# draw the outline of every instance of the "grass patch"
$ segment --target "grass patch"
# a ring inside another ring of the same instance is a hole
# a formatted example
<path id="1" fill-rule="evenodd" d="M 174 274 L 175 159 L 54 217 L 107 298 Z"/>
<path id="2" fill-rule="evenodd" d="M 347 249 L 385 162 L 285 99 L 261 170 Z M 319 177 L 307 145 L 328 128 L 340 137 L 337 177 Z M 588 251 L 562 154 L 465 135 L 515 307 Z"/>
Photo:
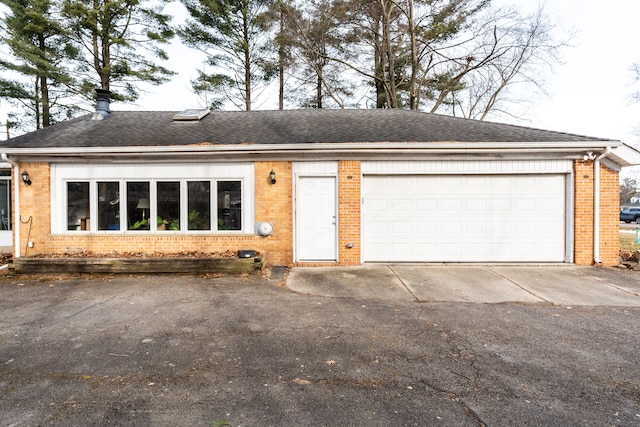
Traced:
<path id="1" fill-rule="evenodd" d="M 630 251 L 640 250 L 640 244 L 635 244 L 635 233 L 620 233 L 620 246 L 621 250 Z"/>

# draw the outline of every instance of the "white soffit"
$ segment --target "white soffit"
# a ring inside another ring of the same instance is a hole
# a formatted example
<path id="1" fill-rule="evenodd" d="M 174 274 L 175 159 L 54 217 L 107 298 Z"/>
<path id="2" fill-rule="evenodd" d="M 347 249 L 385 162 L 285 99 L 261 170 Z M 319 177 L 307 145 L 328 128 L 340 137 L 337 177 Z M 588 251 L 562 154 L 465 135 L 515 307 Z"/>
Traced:
<path id="1" fill-rule="evenodd" d="M 622 145 L 612 150 L 609 158 L 617 163 L 623 167 L 640 165 L 640 151 L 626 144 L 622 144 Z"/>

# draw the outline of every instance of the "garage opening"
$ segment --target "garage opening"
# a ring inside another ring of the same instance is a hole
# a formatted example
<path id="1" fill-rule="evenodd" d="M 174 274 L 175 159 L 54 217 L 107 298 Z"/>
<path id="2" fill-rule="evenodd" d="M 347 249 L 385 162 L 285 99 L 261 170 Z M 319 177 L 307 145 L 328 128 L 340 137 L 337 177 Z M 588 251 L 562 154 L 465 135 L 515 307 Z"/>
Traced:
<path id="1" fill-rule="evenodd" d="M 567 203 L 566 174 L 499 175 L 364 175 L 363 180 L 362 220 L 363 261 L 368 262 L 564 262 L 566 253 Z"/>

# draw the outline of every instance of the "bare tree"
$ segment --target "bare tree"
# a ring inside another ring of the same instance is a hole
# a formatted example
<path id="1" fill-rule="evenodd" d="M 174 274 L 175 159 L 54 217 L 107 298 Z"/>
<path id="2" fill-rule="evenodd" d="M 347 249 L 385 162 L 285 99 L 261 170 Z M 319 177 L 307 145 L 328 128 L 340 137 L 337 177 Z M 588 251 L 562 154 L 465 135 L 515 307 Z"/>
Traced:
<path id="1" fill-rule="evenodd" d="M 492 112 L 508 111 L 508 103 L 516 100 L 509 98 L 509 87 L 515 85 L 530 85 L 541 91 L 543 84 L 540 70 L 544 67 L 551 68 L 559 62 L 559 51 L 568 44 L 568 40 L 555 41 L 555 29 L 541 7 L 532 16 L 522 17 L 513 9 L 492 9 L 488 0 L 331 0 L 331 6 L 315 11 L 331 15 L 332 21 L 342 26 L 341 33 L 345 41 L 338 50 L 324 51 L 316 45 L 314 54 L 319 58 L 325 56 L 324 64 L 337 63 L 357 74 L 367 82 L 366 88 L 373 88 L 376 108 L 405 108 L 427 110 L 484 119 Z"/>
<path id="2" fill-rule="evenodd" d="M 510 104 L 522 102 L 522 89 L 520 97 L 510 97 L 509 88 L 513 86 L 527 87 L 542 92 L 544 91 L 544 81 L 539 70 L 546 68 L 551 69 L 560 62 L 559 55 L 560 50 L 568 45 L 570 38 L 556 42 L 553 37 L 555 28 L 541 7 L 531 16 L 521 17 L 515 9 L 505 9 L 493 13 L 495 20 L 489 21 L 492 26 L 482 39 L 481 51 L 493 53 L 482 66 L 470 70 L 463 79 L 463 86 L 460 90 L 449 92 L 450 101 L 448 105 L 452 114 L 457 115 L 458 111 L 464 117 L 483 120 L 491 113 L 511 114 Z"/>
<path id="3" fill-rule="evenodd" d="M 637 181 L 633 178 L 624 178 L 620 185 L 620 204 L 622 205 L 630 201 L 631 198 L 637 193 L 638 189 L 638 185 Z"/>
<path id="4" fill-rule="evenodd" d="M 320 0 L 312 3 L 312 7 L 301 5 L 296 8 L 289 8 L 283 19 L 283 31 L 280 36 L 284 38 L 284 43 L 288 48 L 288 66 L 290 70 L 288 97 L 302 107 L 325 108 L 328 101 L 331 107 L 345 108 L 346 100 L 352 95 L 351 88 L 352 82 L 345 77 L 344 65 L 329 58 L 340 53 L 346 40 L 339 23 L 328 10 L 333 6 L 326 0 Z"/>

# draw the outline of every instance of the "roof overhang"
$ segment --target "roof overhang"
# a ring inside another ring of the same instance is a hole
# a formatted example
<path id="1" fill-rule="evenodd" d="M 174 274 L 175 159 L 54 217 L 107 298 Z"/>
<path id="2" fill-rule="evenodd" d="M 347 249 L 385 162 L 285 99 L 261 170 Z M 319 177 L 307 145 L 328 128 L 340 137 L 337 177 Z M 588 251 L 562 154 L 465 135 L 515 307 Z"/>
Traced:
<path id="1" fill-rule="evenodd" d="M 625 144 L 621 144 L 621 145 L 614 149 L 612 151 L 608 157 L 609 159 L 614 161 L 622 167 L 626 167 L 640 165 L 640 151 L 632 147 Z"/>
<path id="2" fill-rule="evenodd" d="M 142 160 L 162 162 L 192 160 L 236 161 L 241 160 L 316 160 L 343 159 L 348 160 L 395 159 L 418 160 L 452 158 L 488 158 L 493 159 L 510 158 L 531 158 L 580 159 L 589 153 L 602 154 L 610 147 L 612 151 L 608 158 L 622 166 L 629 166 L 640 164 L 640 152 L 618 141 L 597 140 L 593 141 L 565 142 L 528 142 L 524 143 L 494 142 L 451 142 L 323 143 L 269 144 L 241 144 L 221 145 L 208 143 L 184 146 L 145 146 L 103 147 L 25 148 L 17 147 L 0 149 L 4 153 L 19 161 L 80 162 L 99 162 L 103 161 L 128 163 Z"/>

